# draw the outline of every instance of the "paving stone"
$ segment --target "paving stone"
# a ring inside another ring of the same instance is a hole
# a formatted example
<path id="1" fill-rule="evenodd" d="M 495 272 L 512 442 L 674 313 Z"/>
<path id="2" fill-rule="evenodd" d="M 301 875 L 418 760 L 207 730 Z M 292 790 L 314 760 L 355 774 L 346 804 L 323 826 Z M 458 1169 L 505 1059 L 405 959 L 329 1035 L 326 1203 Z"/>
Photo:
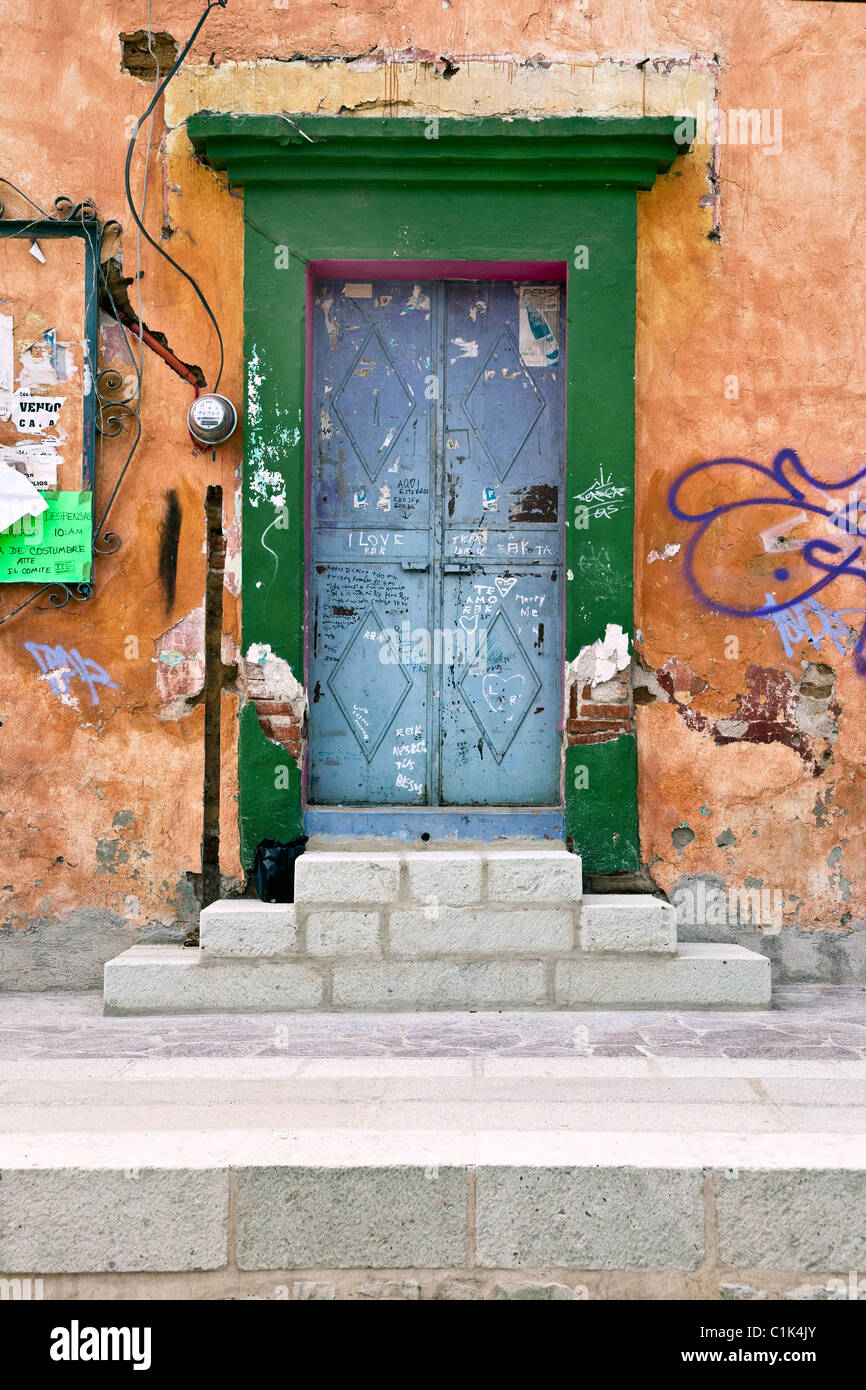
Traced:
<path id="1" fill-rule="evenodd" d="M 458 953 L 563 953 L 573 950 L 575 933 L 572 907 L 552 908 L 513 909 L 441 907 L 435 910 L 412 909 L 392 912 L 389 932 L 390 952 L 394 954 L 437 956 Z"/>
<path id="2" fill-rule="evenodd" d="M 538 961 L 452 962 L 431 960 L 347 966 L 335 965 L 332 978 L 332 1002 L 337 1007 L 434 1010 L 462 1007 L 474 1008 L 521 1007 L 542 1004 L 548 996 L 544 964 Z"/>
<path id="3" fill-rule="evenodd" d="M 385 1301 L 419 1301 L 421 1296 L 421 1286 L 417 1280 L 367 1280 L 356 1288 L 355 1295 L 358 1299 Z"/>
<path id="4" fill-rule="evenodd" d="M 376 912 L 348 911 L 333 910 L 309 912 L 305 918 L 306 948 L 309 955 L 328 957 L 343 955 L 350 956 L 359 954 L 376 955 L 381 954 L 380 914 Z"/>
<path id="5" fill-rule="evenodd" d="M 580 944 L 584 951 L 611 952 L 642 952 L 674 954 L 677 943 L 676 912 L 670 904 L 645 894 L 606 894 L 602 895 L 584 895 L 579 908 Z"/>
<path id="6" fill-rule="evenodd" d="M 206 957 L 235 958 L 260 958 L 277 957 L 291 953 L 296 948 L 297 930 L 293 905 L 263 903 L 256 900 L 226 900 L 218 901 L 203 909 L 200 915 L 200 947 Z"/>
<path id="7" fill-rule="evenodd" d="M 469 1301 L 480 1300 L 484 1298 L 484 1292 L 478 1284 L 458 1279 L 445 1279 L 436 1288 L 434 1295 L 434 1300 L 445 1301 Z"/>
<path id="8" fill-rule="evenodd" d="M 504 1269 L 525 1266 L 552 1266 L 588 1269 L 694 1269 L 704 1256 L 703 1176 L 698 1169 L 659 1169 L 628 1167 L 539 1168 L 515 1167 L 481 1167 L 477 1174 L 476 1209 L 477 1260 L 481 1266 Z"/>
<path id="9" fill-rule="evenodd" d="M 812 1285 L 807 1284 L 795 1286 L 785 1292 L 784 1297 L 786 1301 L 847 1301 L 850 1297 L 851 1292 L 847 1283 L 841 1279 L 829 1279 L 826 1284 Z"/>
<path id="10" fill-rule="evenodd" d="M 409 852 L 405 855 L 408 871 L 410 897 L 420 902 L 465 905 L 480 902 L 482 887 L 482 858 L 480 854 L 466 851 L 432 851 L 428 852 Z"/>
<path id="11" fill-rule="evenodd" d="M 490 902 L 535 900 L 556 903 L 576 903 L 580 900 L 582 891 L 581 860 L 579 856 L 560 850 L 507 850 L 488 852 L 488 897 Z"/>
<path id="12" fill-rule="evenodd" d="M 800 1170 L 759 1171 L 735 1170 L 733 1177 L 719 1172 L 714 1178 L 720 1259 L 732 1268 L 809 1271 L 833 1269 L 860 1270 L 866 1267 L 866 1170 L 847 1171 L 804 1169 Z"/>
<path id="13" fill-rule="evenodd" d="M 488 1297 L 494 1300 L 510 1300 L 561 1301 L 575 1299 L 574 1290 L 570 1286 L 560 1283 L 524 1282 L 515 1284 L 496 1283 Z"/>
<path id="14" fill-rule="evenodd" d="M 170 1167 L 158 1169 L 78 1168 L 16 1168 L 4 1165 L 0 1185 L 0 1270 L 37 1270 L 41 1274 L 113 1271 L 189 1271 L 221 1268 L 227 1261 L 228 1202 L 228 1170 Z"/>
<path id="15" fill-rule="evenodd" d="M 0 994 L 0 1052 L 18 1060 L 28 1077 L 54 1067 L 54 1058 L 76 1063 L 77 1075 L 87 1075 L 91 1059 L 148 1057 L 154 1060 L 195 1057 L 230 1058 L 308 1056 L 320 1058 L 508 1056 L 516 1061 L 541 1057 L 565 1062 L 581 1056 L 590 1067 L 594 1058 L 629 1067 L 641 1059 L 656 1058 L 664 1075 L 687 1075 L 695 1065 L 728 1076 L 728 1057 L 735 1071 L 760 1058 L 764 1075 L 863 1076 L 866 1059 L 866 991 L 842 986 L 784 986 L 774 991 L 772 1011 L 702 1009 L 699 1017 L 687 1010 L 525 1010 L 421 1013 L 303 1012 L 250 1016 L 192 1014 L 169 1017 L 104 1017 L 102 993 Z"/>
<path id="16" fill-rule="evenodd" d="M 309 851 L 298 858 L 295 867 L 295 903 L 305 905 L 325 904 L 372 905 L 396 900 L 399 890 L 401 860 L 399 855 L 391 853 L 373 855 L 357 852 Z"/>
<path id="17" fill-rule="evenodd" d="M 462 1264 L 465 1257 L 466 1223 L 466 1174 L 463 1168 L 380 1167 L 324 1168 L 245 1168 L 238 1171 L 238 1265 L 241 1269 L 340 1268 L 438 1268 Z"/>
<path id="18" fill-rule="evenodd" d="M 293 1301 L 331 1301 L 337 1299 L 337 1292 L 336 1285 L 332 1283 L 319 1281 L 297 1281 L 292 1284 L 291 1291 L 291 1297 Z"/>

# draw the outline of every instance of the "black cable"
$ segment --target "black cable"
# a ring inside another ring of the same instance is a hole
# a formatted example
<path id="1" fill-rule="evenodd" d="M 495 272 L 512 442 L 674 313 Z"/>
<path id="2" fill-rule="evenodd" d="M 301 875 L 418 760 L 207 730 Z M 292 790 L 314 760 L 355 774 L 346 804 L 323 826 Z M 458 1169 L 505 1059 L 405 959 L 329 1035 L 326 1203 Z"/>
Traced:
<path id="1" fill-rule="evenodd" d="M 222 337 L 217 320 L 207 300 L 193 276 L 179 265 L 148 233 L 137 212 L 132 198 L 130 182 L 130 168 L 135 145 L 141 127 L 145 123 L 171 79 L 180 66 L 206 20 L 212 8 L 226 6 L 228 0 L 211 0 L 174 64 L 163 81 L 157 88 L 149 105 L 136 124 L 127 152 L 124 177 L 126 199 L 133 218 L 138 228 L 149 244 L 163 256 L 192 286 L 204 308 L 216 332 L 219 344 L 220 364 L 214 390 L 218 391 L 224 364 L 224 350 Z"/>

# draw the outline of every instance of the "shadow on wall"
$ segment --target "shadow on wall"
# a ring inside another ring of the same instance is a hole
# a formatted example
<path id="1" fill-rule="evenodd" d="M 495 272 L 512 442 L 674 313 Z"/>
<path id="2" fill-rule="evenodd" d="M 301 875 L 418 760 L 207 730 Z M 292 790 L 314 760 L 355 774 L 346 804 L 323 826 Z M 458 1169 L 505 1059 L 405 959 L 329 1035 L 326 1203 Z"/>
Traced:
<path id="1" fill-rule="evenodd" d="M 188 903 L 177 900 L 178 920 L 172 927 L 155 924 L 137 928 L 120 915 L 101 909 L 88 909 L 53 918 L 38 919 L 23 930 L 0 929 L 0 992 L 33 991 L 73 991 L 102 989 L 103 963 L 136 944 L 182 942 L 186 932 L 198 919 L 198 904 L 190 889 Z"/>

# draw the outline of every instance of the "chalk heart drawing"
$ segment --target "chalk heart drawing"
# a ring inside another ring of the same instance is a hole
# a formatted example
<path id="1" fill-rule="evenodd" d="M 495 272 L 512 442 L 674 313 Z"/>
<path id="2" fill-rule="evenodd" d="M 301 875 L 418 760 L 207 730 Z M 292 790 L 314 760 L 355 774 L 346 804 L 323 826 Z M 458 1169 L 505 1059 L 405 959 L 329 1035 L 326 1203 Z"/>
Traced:
<path id="1" fill-rule="evenodd" d="M 488 616 L 496 601 L 475 601 L 470 597 L 465 604 L 459 622 L 466 632 L 471 635 L 477 630 L 479 619 L 482 609 L 486 609 Z M 517 577 L 510 577 L 496 576 L 494 582 L 500 598 L 505 598 L 517 582 Z"/>
<path id="2" fill-rule="evenodd" d="M 850 522 L 860 514 L 857 487 L 866 477 L 866 467 L 838 482 L 826 482 L 809 473 L 793 448 L 779 449 L 770 467 L 742 457 L 718 457 L 689 467 L 674 481 L 667 498 L 672 516 L 695 527 L 683 553 L 684 576 L 695 598 L 714 612 L 738 618 L 772 617 L 808 600 L 838 581 L 862 602 L 866 595 L 854 581 L 865 581 L 866 520 Z M 860 676 L 866 675 L 866 620 L 853 647 L 853 665 Z M 864 613 L 863 606 L 843 611 Z M 785 535 L 785 521 L 793 534 Z M 719 499 L 709 506 L 708 497 Z"/>
<path id="3" fill-rule="evenodd" d="M 525 676 L 518 674 L 507 677 L 489 674 L 484 677 L 482 684 L 482 693 L 487 704 L 494 713 L 506 716 L 506 722 L 510 722 L 523 695 L 525 684 Z"/>

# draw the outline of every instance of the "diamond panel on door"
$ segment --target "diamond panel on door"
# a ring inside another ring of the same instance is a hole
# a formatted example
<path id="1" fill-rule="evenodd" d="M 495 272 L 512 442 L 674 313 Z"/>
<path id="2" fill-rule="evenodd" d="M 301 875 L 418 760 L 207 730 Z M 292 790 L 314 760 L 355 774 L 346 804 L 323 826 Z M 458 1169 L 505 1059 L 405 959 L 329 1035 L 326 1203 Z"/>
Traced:
<path id="1" fill-rule="evenodd" d="M 392 719 L 396 717 L 412 685 L 411 678 L 397 660 L 384 664 L 379 660 L 385 648 L 387 625 L 382 622 L 374 608 L 370 607 L 361 619 L 332 674 L 328 677 L 327 684 L 368 763 L 372 761 Z M 395 642 L 391 640 L 392 651 L 386 654 L 392 655 Z"/>
<path id="2" fill-rule="evenodd" d="M 489 350 L 463 401 L 463 409 L 497 477 L 501 480 L 508 472 L 545 407 L 545 401 L 533 382 L 530 373 L 521 363 L 517 343 L 508 329 L 503 329 Z"/>
<path id="3" fill-rule="evenodd" d="M 465 662 L 456 687 L 466 702 L 497 762 L 501 762 L 528 713 L 541 686 L 541 682 L 516 633 L 501 610 L 495 616 L 484 634 L 483 649 L 475 652 L 471 661 Z"/>
<path id="4" fill-rule="evenodd" d="M 441 704 L 441 768 L 443 805 L 556 805 L 560 796 L 559 695 L 561 645 L 559 571 L 550 566 L 501 568 L 489 565 L 473 567 L 468 573 L 446 574 L 443 594 L 446 613 L 456 614 L 458 631 L 468 621 L 474 634 L 455 644 L 455 664 L 443 672 Z"/>
<path id="5" fill-rule="evenodd" d="M 371 480 L 376 479 L 412 415 L 415 403 L 411 389 L 403 379 L 387 349 L 380 330 L 376 327 L 370 330 L 334 397 L 334 409 L 364 468 Z"/>

